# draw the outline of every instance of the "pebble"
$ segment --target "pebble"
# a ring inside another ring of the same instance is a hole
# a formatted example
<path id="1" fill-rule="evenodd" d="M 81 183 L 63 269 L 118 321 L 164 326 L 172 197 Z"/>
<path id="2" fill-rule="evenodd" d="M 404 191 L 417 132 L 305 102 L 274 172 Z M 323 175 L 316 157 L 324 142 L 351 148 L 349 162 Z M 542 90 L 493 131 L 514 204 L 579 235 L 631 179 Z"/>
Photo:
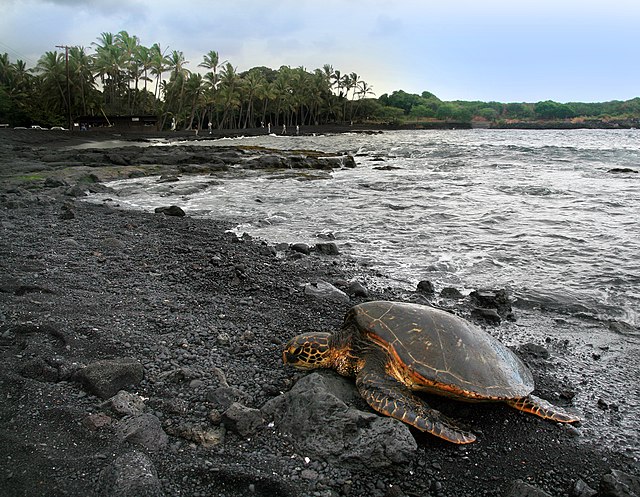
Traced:
<path id="1" fill-rule="evenodd" d="M 301 256 L 301 260 L 271 259 L 250 243 L 219 243 L 216 231 L 197 220 L 156 217 L 149 223 L 147 214 L 121 211 L 109 216 L 95 215 L 103 206 L 75 205 L 75 221 L 60 222 L 57 207 L 43 216 L 41 207 L 31 205 L 28 217 L 5 210 L 3 222 L 22 229 L 33 238 L 45 231 L 19 258 L 4 254 L 31 267 L 22 282 L 56 289 L 56 294 L 37 295 L 38 304 L 5 291 L 0 294 L 9 304 L 3 312 L 7 325 L 1 329 L 6 362 L 17 368 L 37 354 L 48 360 L 50 347 L 77 371 L 99 357 L 117 358 L 122 351 L 144 364 L 144 381 L 126 391 L 148 397 L 146 409 L 165 431 L 187 423 L 203 432 L 220 427 L 226 407 L 207 394 L 220 384 L 211 371 L 217 367 L 226 375 L 226 387 L 241 391 L 240 405 L 257 407 L 290 388 L 303 374 L 281 366 L 281 347 L 291 335 L 312 329 L 336 329 L 350 304 L 312 299 L 302 293 L 298 284 L 322 278 L 331 282 L 350 279 L 326 258 Z M 171 432 L 171 444 L 151 457 L 162 461 L 162 484 L 166 495 L 242 495 L 246 492 L 297 495 L 370 495 L 396 497 L 386 482 L 396 474 L 409 495 L 471 496 L 471 491 L 456 493 L 457 485 L 474 485 L 462 472 L 505 458 L 509 469 L 498 480 L 478 481 L 477 495 L 492 495 L 490 488 L 534 469 L 521 466 L 519 448 L 544 445 L 551 457 L 539 464 L 556 464 L 554 474 L 540 468 L 540 484 L 561 496 L 570 486 L 568 473 L 584 466 L 585 478 L 597 487 L 602 466 L 623 464 L 617 458 L 602 462 L 597 458 L 574 460 L 583 453 L 565 436 L 572 431 L 512 413 L 504 439 L 487 426 L 477 447 L 469 446 L 469 459 L 445 457 L 457 449 L 421 436 L 420 445 L 404 463 L 393 463 L 382 473 L 369 467 L 378 459 L 361 457 L 362 462 L 329 462 L 314 457 L 306 468 L 294 434 L 283 434 L 277 422 L 249 440 L 232 433 L 220 444 L 208 449 Z M 11 417 L 8 427 L 35 447 L 40 440 L 50 444 L 37 450 L 55 458 L 70 454 L 87 461 L 98 450 L 94 463 L 78 469 L 69 457 L 70 478 L 53 478 L 50 469 L 38 466 L 40 458 L 32 458 L 33 470 L 21 475 L 15 470 L 13 480 L 35 474 L 45 481 L 64 484 L 66 493 L 80 493 L 75 482 L 86 469 L 97 471 L 86 475 L 86 482 L 98 481 L 98 473 L 112 464 L 116 456 L 130 452 L 129 441 L 120 443 L 114 435 L 117 416 L 73 382 L 55 383 L 21 380 L 25 391 L 10 383 L 1 400 Z M 20 315 L 35 320 L 44 316 L 43 309 L 60 322 L 69 340 L 64 346 L 38 330 L 15 335 L 9 328 Z M 114 253 L 126 250 L 127 258 L 104 257 L 100 266 L 91 253 L 104 237 L 111 237 L 124 243 Z M 112 427 L 93 433 L 72 420 L 83 420 L 93 413 L 112 418 Z M 319 484 L 300 476 L 288 491 L 293 464 L 288 457 L 300 453 L 297 464 L 318 475 Z M 160 376 L 164 371 L 190 367 L 199 374 L 174 381 Z M 65 312 L 53 304 L 61 299 L 77 299 L 79 313 Z M 361 407 L 365 427 L 384 418 Z M 361 450 L 374 448 L 391 437 L 377 433 Z M 238 271 L 250 279 L 231 289 L 228 278 Z M 60 413 L 71 420 L 72 439 L 56 427 L 65 425 Z M 217 481 L 232 482 L 241 477 L 241 487 L 215 487 Z M 437 475 L 443 488 L 432 491 L 425 485 Z M 464 409 L 464 420 L 473 425 L 475 406 Z M 606 419 L 594 405 L 600 394 L 595 389 L 589 410 Z M 20 425 L 35 426 L 33 419 L 42 425 L 32 433 L 20 432 Z M 456 477 L 446 478 L 431 464 L 435 461 Z M 83 294 L 99 290 L 99 300 L 87 302 Z M 72 243 L 57 243 L 71 236 L 88 253 L 84 254 Z M 360 399 L 336 404 L 343 408 L 363 405 Z M 307 420 L 316 421 L 311 416 L 328 414 L 320 409 L 310 409 Z M 384 297 L 405 298 L 401 291 L 389 291 Z M 222 332 L 228 336 L 227 345 L 219 345 L 217 338 Z M 590 387 L 577 384 L 577 398 Z M 230 472 L 229 466 L 242 467 L 243 474 Z M 379 298 L 380 292 L 372 286 L 370 298 Z M 21 265 L 13 263 L 10 273 L 19 272 Z M 499 421 L 503 413 L 498 405 L 494 411 Z M 20 229 L 10 231 L 19 243 Z M 603 396 L 608 405 L 619 400 Z M 487 453 L 478 459 L 480 447 Z M 554 384 L 550 391 L 563 391 Z M 595 364 L 589 352 L 587 363 Z M 152 340 L 142 340 L 148 332 Z"/>

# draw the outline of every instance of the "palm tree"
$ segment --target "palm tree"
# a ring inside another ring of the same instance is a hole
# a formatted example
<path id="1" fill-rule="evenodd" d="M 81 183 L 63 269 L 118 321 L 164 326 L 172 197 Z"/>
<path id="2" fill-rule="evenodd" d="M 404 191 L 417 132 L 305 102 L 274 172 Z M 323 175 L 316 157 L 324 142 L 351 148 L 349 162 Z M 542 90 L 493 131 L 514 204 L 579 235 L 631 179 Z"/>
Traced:
<path id="1" fill-rule="evenodd" d="M 136 49 L 136 53 L 134 54 L 135 62 L 140 71 L 140 77 L 144 82 L 144 87 L 142 91 L 142 95 L 146 105 L 143 103 L 143 112 L 148 112 L 148 110 L 153 108 L 150 101 L 151 97 L 147 90 L 147 83 L 152 80 L 148 75 L 152 68 L 154 62 L 151 49 L 143 45 L 138 45 Z M 136 87 L 137 89 L 137 82 Z"/>
<path id="2" fill-rule="evenodd" d="M 170 55 L 167 59 L 167 71 L 171 72 L 171 79 L 176 80 L 183 76 L 187 76 L 191 73 L 185 66 L 190 62 L 185 59 L 184 54 L 182 51 L 173 50 Z"/>
<path id="3" fill-rule="evenodd" d="M 6 61 L 0 61 L 0 65 L 6 63 L 6 67 L 2 68 L 2 85 L 6 94 L 13 103 L 20 109 L 25 109 L 30 102 L 33 86 L 33 78 L 24 61 L 18 60 L 14 63 L 10 63 L 7 57 Z"/>
<path id="4" fill-rule="evenodd" d="M 304 124 L 310 109 L 311 83 L 311 75 L 302 67 L 298 67 L 292 71 L 291 77 L 292 103 L 296 116 L 296 120 L 295 124 Z"/>
<path id="5" fill-rule="evenodd" d="M 0 85 L 8 85 L 9 79 L 9 74 L 11 69 L 11 65 L 8 54 L 6 52 L 0 55 Z"/>
<path id="6" fill-rule="evenodd" d="M 95 88 L 93 72 L 93 60 L 85 51 L 85 47 L 70 47 L 69 52 L 69 61 L 71 82 L 76 94 L 80 101 L 76 106 L 76 113 L 81 113 L 85 115 L 88 113 L 87 98 L 89 92 Z"/>
<path id="7" fill-rule="evenodd" d="M 212 79 L 215 83 L 217 76 L 217 70 L 220 65 L 228 63 L 227 61 L 221 62 L 219 60 L 219 55 L 217 51 L 211 50 L 203 58 L 203 62 L 199 64 L 199 66 L 210 70 L 214 77 Z"/>
<path id="8" fill-rule="evenodd" d="M 274 88 L 274 83 L 269 83 L 265 78 L 265 83 L 261 91 L 262 105 L 262 117 L 261 121 L 264 123 L 267 122 L 267 113 L 269 106 L 269 104 L 277 98 L 277 94 Z"/>
<path id="9" fill-rule="evenodd" d="M 205 75 L 205 85 L 206 83 L 205 96 L 206 103 L 208 110 L 208 116 L 209 122 L 213 122 L 213 115 L 214 105 L 218 88 L 220 82 L 218 72 L 218 67 L 222 64 L 226 64 L 227 61 L 220 63 L 218 51 L 210 50 L 203 58 L 203 62 L 199 64 L 199 66 L 210 70 Z"/>
<path id="10" fill-rule="evenodd" d="M 363 99 L 367 98 L 368 95 L 375 96 L 375 94 L 373 91 L 373 87 L 369 85 L 363 80 L 359 80 L 358 85 L 358 89 L 357 93 L 359 97 L 358 99 L 358 103 L 355 110 L 356 116 L 362 104 Z"/>
<path id="11" fill-rule="evenodd" d="M 12 81 L 12 85 L 14 89 L 20 90 L 25 88 L 29 84 L 30 75 L 25 63 L 23 60 L 18 59 L 15 63 L 11 64 L 10 73 Z"/>
<path id="12" fill-rule="evenodd" d="M 283 123 L 291 124 L 291 112 L 293 109 L 294 100 L 293 100 L 292 77 L 292 69 L 288 66 L 281 66 L 279 70 L 275 81 L 273 87 L 276 97 L 277 106 L 276 111 L 276 125 L 278 125 L 280 115 L 282 113 Z"/>
<path id="13" fill-rule="evenodd" d="M 360 97 L 360 99 L 366 98 L 368 94 L 369 95 L 375 96 L 375 93 L 373 91 L 373 87 L 371 86 L 363 80 L 358 81 L 358 94 Z"/>
<path id="14" fill-rule="evenodd" d="M 98 43 L 93 43 L 96 47 L 96 52 L 94 58 L 94 69 L 100 77 L 103 84 L 105 97 L 105 106 L 113 113 L 117 113 L 121 107 L 118 101 L 122 83 L 122 69 L 124 65 L 123 56 L 123 52 L 117 41 L 116 36 L 108 32 L 103 32 L 98 39 Z"/>
<path id="15" fill-rule="evenodd" d="M 337 90 L 340 97 L 342 96 L 342 90 L 343 78 L 341 73 L 339 70 L 335 70 L 332 74 L 331 76 L 332 84 L 332 89 L 334 86 Z"/>
<path id="16" fill-rule="evenodd" d="M 340 116 L 343 121 L 346 117 L 345 113 L 346 111 L 346 105 L 343 101 L 346 97 L 348 90 L 344 91 L 343 90 L 350 85 L 350 79 L 349 75 L 342 75 L 341 71 L 335 70 L 331 77 L 332 83 L 331 87 L 336 89 L 334 94 L 336 98 L 332 99 L 336 101 L 335 108 L 340 109 L 340 102 L 343 102 L 342 116 Z M 332 109 L 332 112 L 337 119 L 336 111 Z"/>
<path id="17" fill-rule="evenodd" d="M 186 82 L 185 87 L 185 97 L 191 100 L 191 111 L 188 124 L 185 129 L 192 129 L 195 116 L 198 108 L 198 104 L 202 102 L 202 100 L 204 89 L 203 78 L 201 74 L 196 73 L 192 73 Z"/>
<path id="18" fill-rule="evenodd" d="M 337 97 L 334 95 L 333 90 L 334 85 L 339 83 L 341 79 L 339 71 L 337 75 L 332 66 L 326 63 L 322 69 L 316 70 L 316 74 L 314 80 L 316 88 L 314 98 L 316 102 L 316 119 L 320 119 L 321 109 L 324 105 L 325 122 L 328 122 L 331 116 L 336 120 L 336 114 L 334 108 Z"/>
<path id="19" fill-rule="evenodd" d="M 159 44 L 155 42 L 150 49 L 150 56 L 151 60 L 150 69 L 152 75 L 156 77 L 156 83 L 154 92 L 154 96 L 157 100 L 159 98 L 160 82 L 162 78 L 162 74 L 167 71 L 168 60 L 165 56 Z"/>
<path id="20" fill-rule="evenodd" d="M 342 111 L 343 120 L 347 120 L 347 105 L 349 101 L 349 93 L 351 89 L 355 87 L 355 82 L 353 78 L 355 75 L 356 79 L 358 74 L 352 73 L 350 74 L 345 74 L 342 78 L 342 88 L 344 88 L 344 96 L 341 91 L 340 96 L 343 100 L 343 113 Z"/>
<path id="21" fill-rule="evenodd" d="M 30 120 L 36 118 L 44 122 L 51 117 L 55 119 L 56 109 L 48 114 L 49 103 L 43 106 L 43 97 L 49 97 L 60 98 L 55 89 L 51 95 L 45 93 L 37 94 L 39 78 L 33 76 L 31 72 L 21 59 L 12 64 L 7 53 L 0 55 L 0 113 L 2 121 L 26 123 Z"/>
<path id="22" fill-rule="evenodd" d="M 221 71 L 220 90 L 220 94 L 223 107 L 223 116 L 219 126 L 223 127 L 226 121 L 229 120 L 229 127 L 234 127 L 231 113 L 240 105 L 239 93 L 240 79 L 235 68 L 228 61 Z"/>
<path id="23" fill-rule="evenodd" d="M 66 91 L 66 74 L 65 57 L 62 53 L 47 51 L 44 55 L 40 57 L 34 70 L 40 76 L 43 101 L 47 104 L 48 109 L 61 114 L 67 108 L 68 102 Z"/>
<path id="24" fill-rule="evenodd" d="M 116 45 L 120 49 L 121 57 L 121 67 L 125 81 L 124 80 L 127 96 L 127 109 L 129 113 L 133 113 L 133 108 L 135 105 L 135 91 L 137 90 L 141 69 L 137 63 L 136 56 L 138 51 L 139 43 L 138 37 L 129 35 L 128 32 L 123 30 L 118 33 L 115 37 Z M 134 94 L 132 101 L 132 92 Z"/>
<path id="25" fill-rule="evenodd" d="M 264 92 L 264 89 L 266 85 L 266 80 L 260 71 L 255 70 L 251 70 L 245 75 L 244 79 L 246 92 L 247 106 L 247 111 L 245 117 L 244 128 L 247 128 L 248 124 L 251 123 L 253 128 L 255 124 L 253 116 L 254 110 L 254 100 L 261 97 Z"/>
<path id="26" fill-rule="evenodd" d="M 331 110 L 330 105 L 331 101 L 330 82 L 325 70 L 316 69 L 311 79 L 311 82 L 309 90 L 309 99 L 310 113 L 309 122 L 318 125 L 321 119 L 322 107 L 326 107 L 325 111 L 327 118 Z"/>
<path id="27" fill-rule="evenodd" d="M 167 60 L 167 69 L 171 74 L 169 83 L 166 85 L 165 100 L 166 111 L 164 117 L 161 129 L 163 129 L 169 113 L 172 113 L 177 121 L 181 120 L 181 116 L 184 100 L 184 94 L 185 84 L 190 72 L 186 67 L 187 62 L 182 51 L 173 50 Z"/>
<path id="28" fill-rule="evenodd" d="M 162 103 L 160 98 L 161 96 L 161 89 L 162 75 L 167 71 L 168 59 L 165 55 L 166 49 L 163 51 L 158 43 L 155 43 L 149 48 L 151 61 L 150 66 L 150 71 L 152 76 L 155 76 L 155 87 L 153 95 L 154 99 L 153 104 L 154 113 L 159 116 L 161 113 L 161 109 Z M 162 129 L 166 116 L 165 117 L 162 122 L 160 130 Z"/>

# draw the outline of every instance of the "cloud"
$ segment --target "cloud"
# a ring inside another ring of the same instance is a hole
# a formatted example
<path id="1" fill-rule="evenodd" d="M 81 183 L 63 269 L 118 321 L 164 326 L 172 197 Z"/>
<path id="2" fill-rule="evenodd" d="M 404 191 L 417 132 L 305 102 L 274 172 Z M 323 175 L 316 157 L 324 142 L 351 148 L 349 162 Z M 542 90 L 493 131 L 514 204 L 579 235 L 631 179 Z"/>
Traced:
<path id="1" fill-rule="evenodd" d="M 143 0 L 111 0 L 107 1 L 101 0 L 43 0 L 37 3 L 48 4 L 54 6 L 59 6 L 65 8 L 71 8 L 75 11 L 99 12 L 104 14 L 113 15 L 124 12 L 132 14 L 140 14 L 151 7 L 148 3 Z"/>
<path id="2" fill-rule="evenodd" d="M 441 2 L 418 0 L 280 0 L 236 0 L 232 1 L 190 0 L 188 4 L 165 0 L 3 0 L 3 13 L 0 19 L 0 51 L 8 51 L 12 59 L 21 58 L 33 66 L 42 54 L 60 44 L 89 46 L 104 32 L 126 31 L 147 46 L 157 42 L 164 48 L 183 51 L 194 71 L 205 53 L 215 49 L 241 71 L 256 65 L 304 67 L 310 70 L 330 64 L 344 73 L 355 72 L 375 88 L 377 95 L 400 88 L 417 93 L 427 89 L 446 99 L 503 99 L 530 100 L 535 98 L 578 99 L 600 94 L 602 99 L 636 97 L 640 68 L 628 61 L 636 59 L 635 48 L 640 46 L 640 32 L 635 25 L 640 15 L 640 3 L 635 0 L 487 0 L 449 0 Z"/>

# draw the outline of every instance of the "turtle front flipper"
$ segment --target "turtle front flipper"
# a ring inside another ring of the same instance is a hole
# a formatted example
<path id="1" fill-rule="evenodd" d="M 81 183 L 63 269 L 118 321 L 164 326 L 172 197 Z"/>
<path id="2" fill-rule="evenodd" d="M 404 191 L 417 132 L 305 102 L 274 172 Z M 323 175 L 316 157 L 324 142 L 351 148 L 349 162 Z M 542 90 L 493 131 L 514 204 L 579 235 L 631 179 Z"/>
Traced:
<path id="1" fill-rule="evenodd" d="M 549 402 L 533 395 L 529 395 L 529 396 L 517 399 L 507 400 L 507 404 L 519 410 L 541 417 L 541 418 L 563 423 L 570 423 L 579 422 L 580 418 Z"/>
<path id="2" fill-rule="evenodd" d="M 365 366 L 356 378 L 356 384 L 361 395 L 373 409 L 385 415 L 395 418 L 420 430 L 431 434 L 453 443 L 462 444 L 474 442 L 476 438 L 474 434 L 463 430 L 452 421 L 447 418 L 438 411 L 429 407 L 424 401 L 416 396 L 405 386 L 390 376 L 383 370 Z"/>

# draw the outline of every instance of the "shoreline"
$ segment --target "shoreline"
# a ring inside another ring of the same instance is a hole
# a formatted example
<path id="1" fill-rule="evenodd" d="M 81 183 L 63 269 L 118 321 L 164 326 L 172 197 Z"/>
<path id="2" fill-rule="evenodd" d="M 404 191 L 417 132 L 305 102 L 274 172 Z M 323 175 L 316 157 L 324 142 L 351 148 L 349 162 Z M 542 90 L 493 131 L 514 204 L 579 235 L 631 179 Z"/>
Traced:
<path id="1" fill-rule="evenodd" d="M 516 479 L 526 481 L 554 496 L 564 495 L 580 479 L 596 489 L 612 469 L 638 474 L 637 460 L 577 442 L 578 432 L 519 413 L 498 404 L 462 405 L 436 399 L 432 401 L 481 435 L 479 442 L 460 448 L 414 432 L 419 445 L 404 461 L 375 469 L 359 458 L 347 461 L 325 460 L 302 453 L 295 441 L 270 426 L 264 406 L 305 376 L 281 366 L 280 348 L 293 334 L 314 329 L 336 329 L 349 306 L 370 299 L 424 300 L 422 293 L 374 287 L 365 269 L 340 257 L 286 250 L 277 258 L 269 244 L 228 234 L 226 222 L 122 210 L 75 200 L 68 192 L 76 185 L 45 185 L 47 179 L 28 180 L 30 174 L 78 180 L 56 161 L 38 163 L 36 155 L 54 150 L 46 143 L 33 143 L 41 152 L 16 141 L 2 144 L 0 196 L 2 267 L 0 338 L 3 365 L 1 369 L 0 452 L 7 463 L 0 472 L 0 483 L 9 495 L 103 495 L 115 481 L 124 481 L 149 494 L 182 495 L 246 495 L 250 485 L 256 495 L 304 496 L 309 495 L 438 495 L 449 497 L 504 494 Z M 122 405 L 107 399 L 87 375 L 85 367 L 106 359 L 132 362 L 141 365 L 144 377 L 126 391 L 135 396 Z M 556 365 L 534 355 L 524 356 L 545 396 L 573 388 L 557 376 Z M 320 280 L 342 287 L 354 280 L 368 288 L 368 296 L 349 295 L 348 300 L 319 299 L 304 292 L 305 285 Z M 89 163 L 85 154 L 71 171 L 101 177 L 110 168 L 120 167 L 120 175 L 134 166 Z M 143 479 L 126 471 L 133 465 L 146 466 L 153 478 Z M 6 182 L 18 162 L 22 182 Z M 111 495 L 133 495 L 115 485 Z M 257 421 L 254 427 L 242 426 L 239 419 Z M 346 405 L 367 410 L 355 398 Z M 234 419 L 230 403 L 242 413 Z"/>
<path id="2" fill-rule="evenodd" d="M 366 123 L 310 125 L 300 126 L 298 134 L 295 127 L 288 127 L 286 134 L 290 136 L 305 136 L 319 134 L 363 133 L 368 134 L 399 130 L 449 130 L 453 131 L 463 129 L 522 130 L 620 130 L 640 128 L 640 119 L 631 119 L 601 120 L 565 120 L 488 122 L 480 121 L 468 122 L 446 121 L 419 121 L 394 124 L 390 123 Z M 145 130 L 140 131 L 130 128 L 94 128 L 87 131 L 58 131 L 30 129 L 0 129 L 0 141 L 8 135 L 12 141 L 27 143 L 35 142 L 57 147 L 85 143 L 98 142 L 116 138 L 128 141 L 145 141 L 155 139 L 165 139 L 169 141 L 184 140 L 190 141 L 267 135 L 267 127 L 261 128 L 223 129 L 202 130 L 197 133 L 193 130 L 167 131 Z M 270 132 L 278 135 L 282 134 L 282 128 L 274 126 Z M 41 135 L 34 138 L 33 134 Z"/>

